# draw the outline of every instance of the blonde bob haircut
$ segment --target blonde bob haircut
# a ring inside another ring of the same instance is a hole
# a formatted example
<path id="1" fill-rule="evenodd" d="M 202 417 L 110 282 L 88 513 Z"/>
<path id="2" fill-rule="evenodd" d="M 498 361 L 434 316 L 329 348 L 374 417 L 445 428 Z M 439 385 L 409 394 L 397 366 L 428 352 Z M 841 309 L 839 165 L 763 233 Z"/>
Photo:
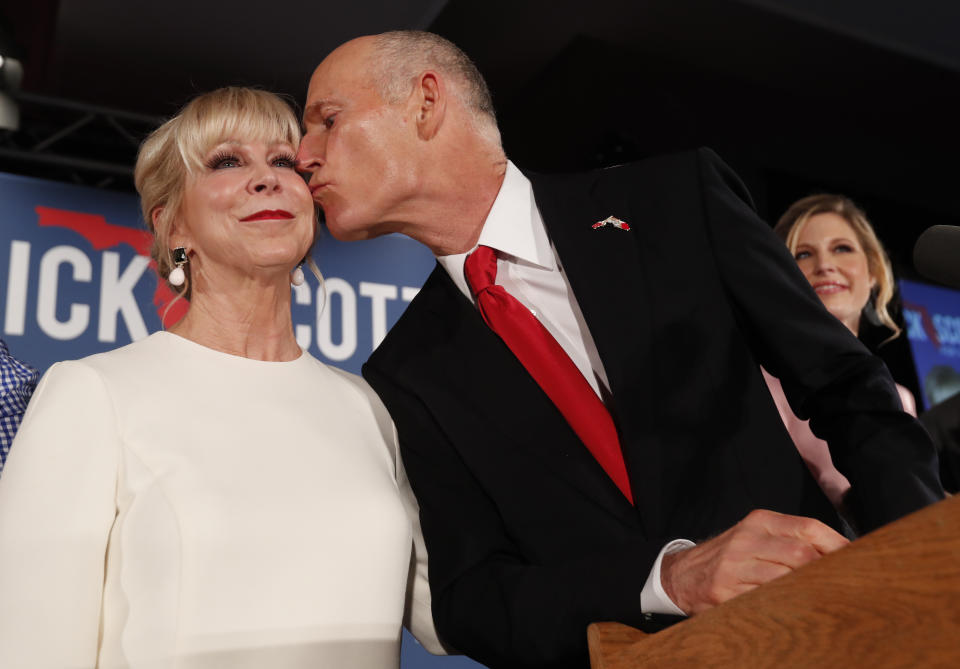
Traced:
<path id="1" fill-rule="evenodd" d="M 174 266 L 171 246 L 177 242 L 171 238 L 172 224 L 180 209 L 185 185 L 188 179 L 205 169 L 204 158 L 217 145 L 230 140 L 246 142 L 287 143 L 296 149 L 300 140 L 300 128 L 291 107 L 277 95 L 266 91 L 240 87 L 225 87 L 195 97 L 181 111 L 150 134 L 140 146 L 134 173 L 135 186 L 140 196 L 142 216 L 154 239 L 151 251 L 160 278 L 165 281 Z M 191 295 L 190 271 L 188 262 L 184 267 L 187 279 L 181 288 L 167 284 L 179 296 L 189 300 Z"/>
<path id="2" fill-rule="evenodd" d="M 832 213 L 841 217 L 851 226 L 866 256 L 869 272 L 875 283 L 870 297 L 878 322 L 894 332 L 886 341 L 896 337 L 901 333 L 901 329 L 894 321 L 889 312 L 888 308 L 894 293 L 894 282 L 890 261 L 865 214 L 854 202 L 845 196 L 832 194 L 814 194 L 801 199 L 792 204 L 779 220 L 774 228 L 774 232 L 784 240 L 791 253 L 796 254 L 799 235 L 807 221 L 813 216 L 824 213 Z"/>

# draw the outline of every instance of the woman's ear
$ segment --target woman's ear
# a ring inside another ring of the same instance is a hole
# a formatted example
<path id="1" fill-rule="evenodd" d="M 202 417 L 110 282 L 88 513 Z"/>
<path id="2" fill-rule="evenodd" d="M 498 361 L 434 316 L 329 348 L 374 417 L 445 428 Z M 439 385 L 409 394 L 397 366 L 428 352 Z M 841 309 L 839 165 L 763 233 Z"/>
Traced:
<path id="1" fill-rule="evenodd" d="M 160 217 L 164 210 L 164 206 L 157 206 L 152 210 L 151 215 L 151 223 L 155 231 L 157 229 Z"/>
<path id="2" fill-rule="evenodd" d="M 446 109 L 446 89 L 445 84 L 438 73 L 429 70 L 420 75 L 415 92 L 415 98 L 418 104 L 417 113 L 415 119 L 419 138 L 427 140 L 433 138 L 439 130 L 443 122 Z"/>
<path id="3" fill-rule="evenodd" d="M 176 246 L 189 247 L 188 232 L 186 227 L 179 216 L 174 216 L 169 221 L 166 237 L 168 241 Z M 152 212 L 151 216 L 155 232 L 161 224 L 161 218 L 165 210 L 165 206 L 158 206 Z"/>

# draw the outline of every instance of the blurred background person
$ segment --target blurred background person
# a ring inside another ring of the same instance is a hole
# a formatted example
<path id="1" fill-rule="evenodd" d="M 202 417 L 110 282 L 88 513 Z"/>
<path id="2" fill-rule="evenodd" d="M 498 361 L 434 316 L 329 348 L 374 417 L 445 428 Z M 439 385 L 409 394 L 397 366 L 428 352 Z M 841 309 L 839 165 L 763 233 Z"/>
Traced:
<path id="1" fill-rule="evenodd" d="M 198 97 L 143 142 L 135 169 L 144 218 L 155 236 L 153 254 L 160 276 L 191 303 L 185 317 L 171 328 L 114 351 L 54 365 L 43 378 L 27 412 L 0 489 L 0 666 L 41 668 L 88 667 L 394 667 L 398 665 L 401 624 L 406 611 L 416 633 L 430 647 L 432 628 L 417 510 L 397 455 L 393 424 L 363 379 L 323 364 L 297 346 L 290 313 L 291 285 L 304 281 L 300 267 L 313 245 L 318 225 L 310 193 L 293 165 L 300 134 L 297 121 L 285 102 L 268 92 L 228 87 Z"/>
<path id="2" fill-rule="evenodd" d="M 943 364 L 938 364 L 929 369 L 923 381 L 924 395 L 929 409 L 921 414 L 919 419 L 929 433 L 938 451 L 941 480 L 946 491 L 955 495 L 960 489 L 960 374 L 953 367 Z M 913 258 L 916 269 L 927 278 L 956 289 L 960 288 L 960 226 L 935 225 L 927 229 L 918 240 L 913 251 Z"/>
<path id="3" fill-rule="evenodd" d="M 40 377 L 38 371 L 16 359 L 11 355 L 5 341 L 0 337 L 0 474 L 1 476 L 14 437 L 18 429 L 30 398 Z"/>
<path id="4" fill-rule="evenodd" d="M 791 205 L 773 229 L 784 240 L 805 276 L 830 313 L 843 323 L 855 336 L 859 335 L 862 318 L 890 329 L 890 340 L 900 335 L 901 330 L 888 311 L 895 287 L 890 262 L 864 212 L 848 197 L 831 194 L 815 194 L 801 199 Z M 787 401 L 779 380 L 763 370 L 764 377 L 787 429 L 803 458 L 823 490 L 849 523 L 850 519 L 843 511 L 843 498 L 851 484 L 834 466 L 828 444 L 814 435 L 807 421 L 796 416 Z M 915 401 L 909 390 L 897 383 L 897 389 L 904 411 L 916 417 Z"/>
<path id="5" fill-rule="evenodd" d="M 933 407 L 956 395 L 960 395 L 960 373 L 952 367 L 940 364 L 932 367 L 925 376 L 923 385 L 925 398 L 928 406 Z"/>

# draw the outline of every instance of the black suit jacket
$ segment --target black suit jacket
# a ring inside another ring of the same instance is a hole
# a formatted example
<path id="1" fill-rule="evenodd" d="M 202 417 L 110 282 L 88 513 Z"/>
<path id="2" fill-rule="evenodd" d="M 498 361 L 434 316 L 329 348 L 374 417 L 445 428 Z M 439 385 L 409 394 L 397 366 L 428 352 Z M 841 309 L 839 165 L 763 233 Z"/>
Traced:
<path id="1" fill-rule="evenodd" d="M 940 475 L 941 481 L 946 491 L 955 494 L 960 493 L 960 393 L 941 402 L 919 416 L 920 422 L 928 431 L 937 450 L 940 464 Z"/>
<path id="2" fill-rule="evenodd" d="M 901 410 L 894 385 L 884 366 L 826 311 L 783 245 L 754 213 L 742 184 L 710 151 L 700 150 L 581 175 L 533 178 L 535 199 L 603 361 L 613 398 L 609 406 L 619 433 L 636 503 L 631 506 L 584 447 L 554 406 L 439 266 L 362 370 L 395 419 L 407 472 L 420 502 L 423 529 L 428 546 L 435 621 L 447 643 L 491 666 L 588 666 L 585 627 L 590 621 L 615 620 L 642 627 L 640 592 L 660 547 L 673 538 L 703 539 L 730 527 L 756 507 L 813 517 L 839 528 L 837 515 L 808 472 L 784 428 L 759 371 L 759 364 L 780 378 L 794 410 L 831 444 L 837 466 L 853 483 L 848 501 L 862 529 L 870 529 L 940 498 L 933 449 L 923 429 Z M 611 214 L 628 222 L 632 230 L 590 227 Z"/>

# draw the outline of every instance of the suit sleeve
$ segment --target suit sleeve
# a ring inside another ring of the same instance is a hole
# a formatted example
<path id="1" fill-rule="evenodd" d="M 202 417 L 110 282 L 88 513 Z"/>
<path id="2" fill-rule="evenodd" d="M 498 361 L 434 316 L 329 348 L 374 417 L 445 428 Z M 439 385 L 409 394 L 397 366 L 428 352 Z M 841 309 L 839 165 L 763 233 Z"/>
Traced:
<path id="1" fill-rule="evenodd" d="M 698 156 L 704 216 L 718 271 L 740 326 L 760 364 L 781 380 L 787 399 L 797 416 L 809 420 L 814 434 L 828 442 L 836 466 L 852 484 L 845 501 L 862 531 L 869 531 L 944 497 L 938 480 L 935 454 L 930 440 L 917 421 L 902 411 L 894 382 L 882 361 L 871 353 L 825 309 L 782 242 L 754 212 L 742 183 L 711 151 L 701 150 Z"/>
<path id="2" fill-rule="evenodd" d="M 960 493 L 960 394 L 954 396 L 933 407 L 922 414 L 919 419 L 929 433 L 934 443 L 938 453 L 940 465 L 940 476 L 945 489 L 952 494 Z"/>
<path id="3" fill-rule="evenodd" d="M 41 381 L 29 405 L 0 482 L 0 666 L 41 669 L 90 668 L 96 665 L 107 541 L 115 516 L 119 444 L 112 404 L 100 376 L 81 362 L 56 363 Z"/>
<path id="4" fill-rule="evenodd" d="M 558 555 L 547 564 L 536 564 L 524 558 L 519 537 L 511 537 L 503 525 L 495 504 L 466 466 L 429 411 L 419 400 L 370 364 L 364 365 L 364 376 L 379 393 L 397 424 L 404 463 L 420 503 L 420 516 L 430 555 L 430 577 L 435 625 L 445 643 L 492 667 L 582 667 L 588 665 L 586 626 L 598 620 L 614 620 L 649 629 L 660 624 L 656 618 L 642 614 L 639 598 L 647 575 L 665 541 L 636 541 L 572 558 Z"/>

